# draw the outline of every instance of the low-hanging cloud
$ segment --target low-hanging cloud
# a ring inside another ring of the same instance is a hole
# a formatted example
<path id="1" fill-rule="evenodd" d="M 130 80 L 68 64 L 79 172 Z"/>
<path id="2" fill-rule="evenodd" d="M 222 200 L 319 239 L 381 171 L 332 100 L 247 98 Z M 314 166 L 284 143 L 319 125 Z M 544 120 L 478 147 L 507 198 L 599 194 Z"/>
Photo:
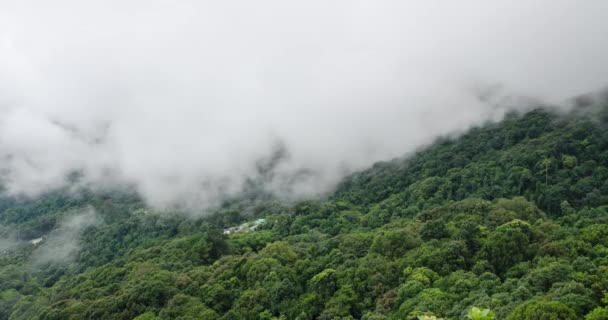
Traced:
<path id="1" fill-rule="evenodd" d="M 88 184 L 132 184 L 153 206 L 182 202 L 207 206 L 223 195 L 237 193 L 248 178 L 262 176 L 269 190 L 306 195 L 327 191 L 345 174 L 384 159 L 401 156 L 445 133 L 457 132 L 488 120 L 498 120 L 507 109 L 479 100 L 480 93 L 498 87 L 500 95 L 521 95 L 552 102 L 604 87 L 608 73 L 608 2 L 603 0 L 457 1 L 345 1 L 281 1 L 277 0 L 179 1 L 150 0 L 104 1 L 54 1 L 10 0 L 0 3 L 0 173 L 4 187 L 13 194 L 35 194 L 66 184 L 66 174 L 79 170 Z"/>
<path id="2" fill-rule="evenodd" d="M 72 212 L 65 217 L 60 222 L 58 227 L 45 236 L 40 245 L 36 247 L 31 256 L 31 266 L 38 267 L 50 264 L 55 265 L 62 265 L 73 260 L 80 250 L 80 240 L 83 233 L 86 229 L 100 224 L 102 220 L 93 208 L 89 207 L 76 212 Z"/>
<path id="3" fill-rule="evenodd" d="M 0 256 L 5 253 L 17 247 L 22 244 L 15 236 L 13 232 L 4 226 L 0 224 Z"/>

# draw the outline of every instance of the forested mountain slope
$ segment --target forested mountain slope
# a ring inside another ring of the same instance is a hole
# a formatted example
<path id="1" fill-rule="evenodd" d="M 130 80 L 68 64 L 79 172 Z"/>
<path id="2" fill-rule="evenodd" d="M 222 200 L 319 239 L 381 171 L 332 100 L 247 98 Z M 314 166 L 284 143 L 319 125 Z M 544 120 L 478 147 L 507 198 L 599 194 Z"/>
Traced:
<path id="1" fill-rule="evenodd" d="M 565 115 L 539 109 L 523 114 L 511 114 L 502 122 L 472 129 L 459 138 L 445 138 L 407 158 L 384 162 L 346 178 L 328 199 L 290 203 L 269 199 L 261 201 L 230 200 L 210 216 L 194 220 L 179 215 L 147 209 L 137 196 L 124 192 L 53 192 L 35 200 L 12 200 L 5 197 L 0 204 L 1 233 L 13 243 L 0 248 L 0 319 L 416 319 L 420 316 L 455 319 L 608 319 L 608 210 L 608 107 L 598 103 Z M 62 259 L 40 259 L 56 238 L 78 245 Z M 224 228 L 265 217 L 266 223 L 255 229 L 225 234 Z M 97 221 L 76 229 L 70 217 L 94 209 Z M 79 230 L 67 241 L 61 230 Z M 32 238 L 43 238 L 39 244 L 29 243 Z"/>

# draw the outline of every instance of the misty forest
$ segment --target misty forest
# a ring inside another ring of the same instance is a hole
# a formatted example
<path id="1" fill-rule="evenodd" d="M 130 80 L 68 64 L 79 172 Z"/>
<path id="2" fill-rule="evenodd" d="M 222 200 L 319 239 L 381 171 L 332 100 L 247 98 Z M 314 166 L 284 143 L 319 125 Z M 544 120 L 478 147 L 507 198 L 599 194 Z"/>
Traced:
<path id="1" fill-rule="evenodd" d="M 374 164 L 371 168 L 349 175 L 327 199 L 287 201 L 250 189 L 239 196 L 227 199 L 207 217 L 195 218 L 148 209 L 137 195 L 127 190 L 58 190 L 27 201 L 2 197 L 0 219 L 6 240 L 0 262 L 0 319 L 330 319 L 608 319 L 608 187 L 608 99 L 578 107 L 566 114 L 539 108 L 523 113 L 509 113 L 503 121 L 473 128 L 458 138 L 442 138 L 409 157 Z"/>
<path id="2" fill-rule="evenodd" d="M 608 0 L 314 0 L 296 1 L 274 0 L 91 0 L 0 0 L 0 320 L 608 320 Z"/>

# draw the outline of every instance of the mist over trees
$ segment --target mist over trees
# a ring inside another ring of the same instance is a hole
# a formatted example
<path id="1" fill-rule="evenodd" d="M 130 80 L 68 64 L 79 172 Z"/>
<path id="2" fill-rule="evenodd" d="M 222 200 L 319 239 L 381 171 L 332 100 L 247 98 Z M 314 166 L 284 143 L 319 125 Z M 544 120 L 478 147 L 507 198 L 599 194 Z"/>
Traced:
<path id="1" fill-rule="evenodd" d="M 267 195 L 254 201 L 251 195 L 228 200 L 208 217 L 195 218 L 147 208 L 135 194 L 111 191 L 96 193 L 84 191 L 78 197 L 60 191 L 24 203 L 3 199 L 0 221 L 27 239 L 42 236 L 60 227 L 73 209 L 92 207 L 104 223 L 88 225 L 79 238 L 80 246 L 74 259 L 31 268 L 33 253 L 43 248 L 44 242 L 0 255 L 0 319 L 446 319 L 605 319 L 608 282 L 605 272 L 608 225 L 608 104 L 582 107 L 567 115 L 539 109 L 522 114 L 510 114 L 504 121 L 474 128 L 459 138 L 445 138 L 410 157 L 376 164 L 343 180 L 336 192 L 326 199 L 287 202 Z M 263 217 L 267 221 L 256 229 L 226 234 L 222 230 Z"/>
<path id="2" fill-rule="evenodd" d="M 248 319 L 255 320 L 457 320 L 608 320 L 608 67 L 608 2 L 604 0 L 463 0 L 459 1 L 381 0 L 256 0 L 199 1 L 133 0 L 80 1 L 1 0 L 0 5 L 0 320 L 130 319 L 141 320 Z"/>
<path id="3" fill-rule="evenodd" d="M 314 0 L 292 3 L 276 0 L 233 0 L 217 2 L 189 0 L 169 4 L 165 0 L 83 1 L 4 0 L 0 4 L 0 159 L 0 178 L 6 191 L 14 195 L 36 195 L 64 187 L 71 182 L 65 176 L 77 171 L 81 185 L 91 188 L 121 185 L 133 187 L 149 204 L 163 209 L 175 205 L 194 208 L 212 207 L 239 193 L 247 180 L 260 178 L 258 162 L 269 157 L 280 143 L 289 151 L 266 178 L 266 190 L 291 200 L 330 193 L 345 175 L 416 150 L 442 135 L 458 134 L 489 121 L 499 121 L 508 111 L 526 110 L 537 101 L 565 110 L 564 99 L 605 87 L 608 70 L 606 0 L 535 0 L 515 2 L 508 0 L 465 0 L 454 2 L 383 0 L 378 1 Z"/>

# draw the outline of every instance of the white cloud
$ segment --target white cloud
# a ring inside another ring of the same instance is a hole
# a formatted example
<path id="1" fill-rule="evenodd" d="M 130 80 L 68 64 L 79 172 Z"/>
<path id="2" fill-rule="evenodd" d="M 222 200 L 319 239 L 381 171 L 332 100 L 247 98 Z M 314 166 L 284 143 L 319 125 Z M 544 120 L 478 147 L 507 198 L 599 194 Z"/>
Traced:
<path id="1" fill-rule="evenodd" d="M 181 201 L 202 205 L 212 203 L 219 194 L 237 192 L 246 177 L 256 175 L 256 161 L 269 156 L 279 141 L 287 147 L 289 158 L 276 167 L 275 179 L 268 184 L 282 192 L 288 183 L 292 193 L 313 194 L 329 190 L 344 173 L 414 150 L 439 135 L 465 129 L 486 120 L 499 118 L 504 111 L 478 101 L 475 88 L 500 84 L 506 93 L 525 94 L 553 102 L 605 86 L 608 72 L 607 2 L 602 0 L 576 1 L 557 0 L 505 1 L 298 1 L 134 1 L 42 1 L 20 0 L 0 3 L 0 153 L 3 182 L 11 192 L 33 194 L 65 183 L 64 175 L 73 169 L 83 170 L 89 183 L 130 182 L 155 206 Z M 315 174 L 295 185 L 285 181 L 304 168 Z"/>
<path id="2" fill-rule="evenodd" d="M 48 234 L 34 250 L 31 257 L 31 261 L 34 266 L 39 266 L 50 263 L 53 264 L 62 264 L 66 262 L 71 261 L 80 250 L 80 239 L 83 233 L 87 228 L 97 225 L 101 223 L 101 219 L 96 213 L 93 208 L 86 208 L 79 212 L 72 213 L 66 217 L 59 223 L 59 227 Z"/>

